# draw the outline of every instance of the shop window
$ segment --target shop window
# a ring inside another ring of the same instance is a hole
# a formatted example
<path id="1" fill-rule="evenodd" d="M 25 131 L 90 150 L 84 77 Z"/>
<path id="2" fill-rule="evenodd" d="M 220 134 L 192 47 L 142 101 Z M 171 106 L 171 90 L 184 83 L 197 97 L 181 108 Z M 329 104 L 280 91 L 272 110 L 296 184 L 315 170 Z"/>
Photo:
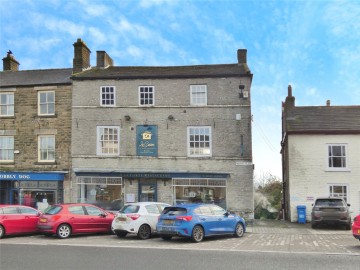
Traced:
<path id="1" fill-rule="evenodd" d="M 206 203 L 215 204 L 220 206 L 224 208 L 226 207 L 226 187 L 202 187 L 190 186 L 192 187 L 175 186 L 175 195 L 176 193 L 175 203 L 179 204 L 184 203 Z"/>
<path id="2" fill-rule="evenodd" d="M 89 203 L 97 206 L 103 209 L 107 210 L 118 211 L 123 206 L 122 191 L 122 177 L 97 177 L 85 176 L 77 177 L 78 191 L 78 202 L 85 203 Z"/>

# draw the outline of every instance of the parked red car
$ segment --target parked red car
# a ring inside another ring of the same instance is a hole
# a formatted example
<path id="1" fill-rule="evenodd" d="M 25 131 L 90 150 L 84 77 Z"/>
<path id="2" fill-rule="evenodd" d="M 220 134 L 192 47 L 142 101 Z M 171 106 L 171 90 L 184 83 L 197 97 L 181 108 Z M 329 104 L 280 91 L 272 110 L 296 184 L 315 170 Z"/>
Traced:
<path id="1" fill-rule="evenodd" d="M 354 222 L 352 224 L 352 231 L 353 235 L 356 239 L 360 240 L 360 215 L 359 215 L 354 218 Z"/>
<path id="2" fill-rule="evenodd" d="M 111 233 L 111 224 L 115 214 L 105 211 L 105 210 L 90 204 L 85 204 L 77 203 L 75 204 L 59 204 L 53 205 L 46 209 L 39 219 L 38 228 L 40 233 L 49 236 L 55 234 L 60 238 L 68 238 L 70 235 L 84 233 Z"/>
<path id="3" fill-rule="evenodd" d="M 0 239 L 6 235 L 20 234 L 37 233 L 38 229 L 37 228 L 37 224 L 41 213 L 37 210 L 33 208 L 27 206 L 19 205 L 0 205 Z"/>

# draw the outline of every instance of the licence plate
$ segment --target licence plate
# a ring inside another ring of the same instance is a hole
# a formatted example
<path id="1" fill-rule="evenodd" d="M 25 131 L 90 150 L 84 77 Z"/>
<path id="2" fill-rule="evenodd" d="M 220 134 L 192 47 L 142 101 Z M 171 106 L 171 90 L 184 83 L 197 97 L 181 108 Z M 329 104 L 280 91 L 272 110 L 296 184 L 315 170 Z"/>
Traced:
<path id="1" fill-rule="evenodd" d="M 173 225 L 174 224 L 174 220 L 165 220 L 162 222 L 166 225 Z"/>
<path id="2" fill-rule="evenodd" d="M 118 219 L 117 217 L 118 221 L 125 221 L 128 219 L 125 217 L 118 217 Z"/>

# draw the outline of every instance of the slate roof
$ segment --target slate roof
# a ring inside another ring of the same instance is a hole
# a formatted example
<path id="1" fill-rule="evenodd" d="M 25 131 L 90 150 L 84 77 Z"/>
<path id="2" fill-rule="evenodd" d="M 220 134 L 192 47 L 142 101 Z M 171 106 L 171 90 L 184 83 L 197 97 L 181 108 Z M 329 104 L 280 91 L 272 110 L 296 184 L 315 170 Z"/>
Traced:
<path id="1" fill-rule="evenodd" d="M 72 83 L 70 78 L 72 74 L 72 68 L 68 68 L 64 69 L 53 69 L 33 70 L 11 71 L 4 71 L 0 72 L 0 88 L 8 87 L 27 86 L 38 86 L 49 85 L 68 84 Z"/>
<path id="2" fill-rule="evenodd" d="M 182 78 L 215 77 L 240 77 L 245 75 L 252 76 L 247 64 L 223 64 L 219 65 L 204 65 L 182 66 L 111 66 L 107 68 L 92 68 L 86 71 L 77 74 L 72 77 L 75 80 L 81 80 L 86 79 L 86 80 L 109 79 L 139 79 L 154 78 L 152 79 L 160 78 Z"/>
<path id="3" fill-rule="evenodd" d="M 302 107 L 295 107 L 287 109 L 286 122 L 286 133 L 338 133 L 345 134 L 352 133 L 356 134 L 360 133 L 360 106 L 307 106 Z"/>

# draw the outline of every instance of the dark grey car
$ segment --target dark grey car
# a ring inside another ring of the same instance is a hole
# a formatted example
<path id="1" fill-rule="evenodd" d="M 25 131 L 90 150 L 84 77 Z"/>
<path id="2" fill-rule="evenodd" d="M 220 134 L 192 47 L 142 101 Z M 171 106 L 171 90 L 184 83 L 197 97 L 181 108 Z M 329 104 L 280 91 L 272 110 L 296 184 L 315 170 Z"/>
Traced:
<path id="1" fill-rule="evenodd" d="M 312 222 L 312 228 L 316 228 L 318 225 L 323 224 L 340 225 L 344 225 L 348 231 L 351 229 L 351 217 L 349 209 L 350 204 L 347 204 L 343 198 L 329 197 L 324 198 L 317 198 L 313 206 L 311 215 L 312 219 L 311 224 Z"/>

